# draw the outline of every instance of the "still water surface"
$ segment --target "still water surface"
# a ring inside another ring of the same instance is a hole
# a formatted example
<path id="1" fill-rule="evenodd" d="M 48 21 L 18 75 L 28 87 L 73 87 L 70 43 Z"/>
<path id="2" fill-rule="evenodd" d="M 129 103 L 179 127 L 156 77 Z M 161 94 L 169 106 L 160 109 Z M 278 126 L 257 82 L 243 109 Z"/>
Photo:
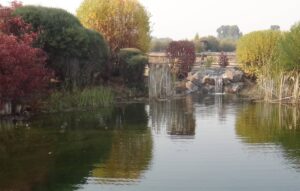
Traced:
<path id="1" fill-rule="evenodd" d="M 5 122 L 0 122 L 0 190 L 7 191 L 87 190 L 136 191 L 224 191 L 261 191 L 300 191 L 300 117 L 298 109 L 275 105 L 247 103 L 236 97 L 224 96 L 210 96 L 202 98 L 196 96 L 168 102 L 153 102 L 149 104 L 138 104 L 122 105 L 114 108 L 90 112 L 79 112 L 54 114 L 38 116 L 27 124 L 19 124 L 15 125 Z"/>

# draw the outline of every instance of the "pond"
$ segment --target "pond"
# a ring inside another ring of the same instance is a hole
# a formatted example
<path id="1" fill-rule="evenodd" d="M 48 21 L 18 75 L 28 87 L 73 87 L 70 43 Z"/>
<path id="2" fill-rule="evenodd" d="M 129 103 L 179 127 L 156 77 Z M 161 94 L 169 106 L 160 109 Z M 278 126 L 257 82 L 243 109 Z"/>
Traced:
<path id="1" fill-rule="evenodd" d="M 221 190 L 232 191 L 255 190 L 272 191 L 281 190 L 293 191 L 300 190 L 300 118 L 299 109 L 281 105 L 274 105 L 259 103 L 249 103 L 235 96 L 218 95 L 205 97 L 193 96 L 171 101 L 121 105 L 111 108 L 94 111 L 47 114 L 35 117 L 30 122 L 13 124 L 6 122 L 0 122 L 0 191 L 9 191 L 86 190 L 159 191 L 179 191 L 183 190 L 194 191 L 212 191 Z"/>

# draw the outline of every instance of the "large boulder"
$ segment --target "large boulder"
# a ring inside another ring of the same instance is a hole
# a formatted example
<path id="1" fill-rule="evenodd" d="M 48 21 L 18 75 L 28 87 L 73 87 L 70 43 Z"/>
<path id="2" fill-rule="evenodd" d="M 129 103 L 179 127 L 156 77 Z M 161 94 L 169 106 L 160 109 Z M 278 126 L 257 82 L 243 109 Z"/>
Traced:
<path id="1" fill-rule="evenodd" d="M 187 90 L 187 94 L 188 93 L 194 92 L 198 90 L 198 86 L 191 81 L 187 81 L 185 85 Z"/>

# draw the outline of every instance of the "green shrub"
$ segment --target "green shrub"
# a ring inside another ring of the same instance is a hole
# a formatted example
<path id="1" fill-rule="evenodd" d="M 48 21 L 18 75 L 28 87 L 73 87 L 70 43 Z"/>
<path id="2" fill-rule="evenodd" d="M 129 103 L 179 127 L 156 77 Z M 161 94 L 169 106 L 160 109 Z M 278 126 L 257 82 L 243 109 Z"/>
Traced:
<path id="1" fill-rule="evenodd" d="M 128 86 L 132 88 L 136 88 L 141 89 L 139 88 L 144 88 L 144 73 L 145 67 L 148 62 L 148 60 L 147 56 L 140 51 L 140 50 L 132 48 L 124 48 L 126 49 L 121 49 L 118 55 L 121 72 L 122 77 L 124 78 L 125 82 Z"/>
<path id="2" fill-rule="evenodd" d="M 281 32 L 277 31 L 267 30 L 265 31 L 259 31 L 250 33 L 244 36 L 238 41 L 237 50 L 237 58 L 239 63 L 244 70 L 248 73 L 255 75 L 259 75 L 263 73 L 265 69 L 276 69 L 276 65 L 278 62 L 278 56 L 279 52 L 278 45 L 281 38 Z"/>
<path id="3" fill-rule="evenodd" d="M 300 22 L 292 27 L 290 32 L 284 34 L 282 39 L 280 42 L 280 66 L 281 64 L 283 70 L 295 70 L 299 71 L 300 69 Z"/>
<path id="4" fill-rule="evenodd" d="M 108 47 L 102 36 L 98 33 L 84 28 L 76 17 L 66 11 L 61 9 L 41 7 L 39 6 L 24 6 L 17 9 L 14 14 L 21 16 L 26 22 L 32 24 L 34 30 L 39 32 L 39 37 L 37 45 L 45 50 L 49 56 L 48 61 L 48 66 L 55 70 L 57 75 L 64 83 L 66 87 L 83 86 L 93 83 L 92 77 L 101 71 L 107 62 L 109 54 Z"/>
<path id="5" fill-rule="evenodd" d="M 201 41 L 203 44 L 202 51 L 217 52 L 219 51 L 220 42 L 219 41 L 216 37 L 212 36 L 206 36 L 208 37 L 203 37 L 202 36 Z"/>

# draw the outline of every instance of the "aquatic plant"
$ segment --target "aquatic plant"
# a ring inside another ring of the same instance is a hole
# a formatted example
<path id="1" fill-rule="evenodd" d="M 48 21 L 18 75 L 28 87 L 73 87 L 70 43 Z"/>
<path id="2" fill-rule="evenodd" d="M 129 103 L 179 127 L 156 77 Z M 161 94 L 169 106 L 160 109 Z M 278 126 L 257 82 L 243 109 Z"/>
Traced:
<path id="1" fill-rule="evenodd" d="M 103 87 L 99 86 L 101 87 L 87 88 L 83 90 L 76 90 L 72 92 L 56 92 L 52 93 L 50 97 L 46 100 L 47 105 L 46 105 L 45 109 L 52 112 L 55 111 L 76 110 L 92 108 L 105 107 L 111 106 L 113 104 L 114 100 L 114 96 L 111 89 L 106 87 Z"/>

